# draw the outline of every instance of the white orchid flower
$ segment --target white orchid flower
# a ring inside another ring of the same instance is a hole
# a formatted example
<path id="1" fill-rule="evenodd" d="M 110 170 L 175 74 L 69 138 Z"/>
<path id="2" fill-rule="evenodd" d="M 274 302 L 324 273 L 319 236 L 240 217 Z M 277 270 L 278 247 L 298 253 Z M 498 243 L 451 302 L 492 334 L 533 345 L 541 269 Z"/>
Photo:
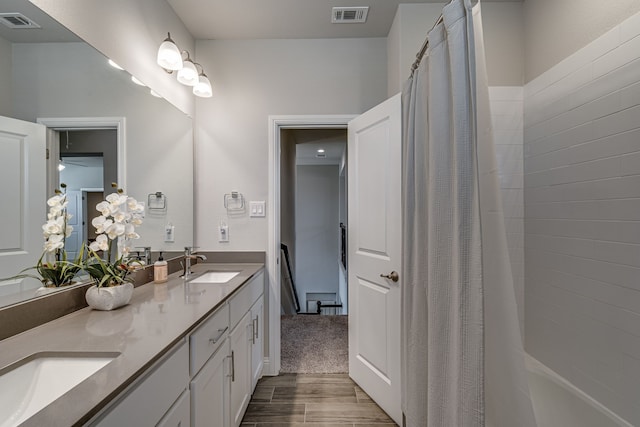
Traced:
<path id="1" fill-rule="evenodd" d="M 59 234 L 62 232 L 62 226 L 57 219 L 53 219 L 49 220 L 42 226 L 44 233 L 45 236 L 49 236 Z"/>
<path id="2" fill-rule="evenodd" d="M 95 252 L 95 251 L 104 250 L 102 251 L 108 250 L 109 246 L 109 242 L 107 236 L 103 234 L 99 234 L 94 242 L 92 242 L 89 246 L 91 250 Z"/>
<path id="3" fill-rule="evenodd" d="M 106 201 L 110 203 L 111 205 L 115 206 L 119 206 L 125 204 L 127 201 L 127 196 L 123 194 L 116 193 L 112 193 L 106 197 Z"/>
<path id="4" fill-rule="evenodd" d="M 114 240 L 118 237 L 124 235 L 125 228 L 124 224 L 118 223 L 117 222 L 112 224 L 108 227 L 104 229 L 109 239 Z"/>
<path id="5" fill-rule="evenodd" d="M 126 213 L 122 212 L 123 211 L 119 211 L 113 215 L 114 221 L 120 223 L 124 222 L 126 219 Z"/>
<path id="6" fill-rule="evenodd" d="M 142 223 L 142 219 L 139 217 L 133 217 L 131 221 L 131 225 L 132 224 L 136 226 L 143 224 Z"/>
<path id="7" fill-rule="evenodd" d="M 108 202 L 104 201 L 102 201 L 96 205 L 96 210 L 97 210 L 105 217 L 110 215 L 112 211 L 111 210 L 111 206 Z"/>
<path id="8" fill-rule="evenodd" d="M 49 252 L 53 252 L 57 250 L 58 249 L 62 249 L 64 246 L 63 236 L 59 234 L 54 234 L 49 237 L 45 243 L 44 248 L 45 251 Z"/>
<path id="9" fill-rule="evenodd" d="M 99 234 L 104 233 L 104 229 L 110 225 L 111 225 L 112 221 L 107 219 L 106 217 L 101 215 L 92 219 L 92 225 L 96 228 L 96 232 Z"/>
<path id="10" fill-rule="evenodd" d="M 52 207 L 56 206 L 60 206 L 65 199 L 66 199 L 65 195 L 55 195 L 48 199 L 47 202 L 48 206 Z"/>
<path id="11" fill-rule="evenodd" d="M 73 230 L 73 226 L 67 224 L 65 231 L 66 231 L 65 236 L 65 237 L 69 237 L 72 234 Z"/>

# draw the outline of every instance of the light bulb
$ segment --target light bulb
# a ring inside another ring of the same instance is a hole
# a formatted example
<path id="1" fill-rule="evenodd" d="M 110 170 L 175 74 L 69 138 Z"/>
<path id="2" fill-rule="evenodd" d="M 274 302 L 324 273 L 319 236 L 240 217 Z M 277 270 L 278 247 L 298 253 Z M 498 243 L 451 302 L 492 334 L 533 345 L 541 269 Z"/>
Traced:
<path id="1" fill-rule="evenodd" d="M 193 92 L 196 96 L 203 97 L 207 98 L 212 96 L 212 89 L 210 81 L 204 73 L 201 73 L 199 77 L 199 81 L 193 88 Z"/>
<path id="2" fill-rule="evenodd" d="M 183 67 L 178 72 L 177 76 L 177 80 L 181 83 L 188 86 L 194 86 L 198 83 L 199 79 L 198 73 L 195 65 L 190 59 L 186 59 L 183 63 Z"/>
<path id="3" fill-rule="evenodd" d="M 181 69 L 183 65 L 181 53 L 177 46 L 170 37 L 170 33 L 168 33 L 168 36 L 159 47 L 157 55 L 157 61 L 158 65 L 167 70 L 173 71 Z"/>

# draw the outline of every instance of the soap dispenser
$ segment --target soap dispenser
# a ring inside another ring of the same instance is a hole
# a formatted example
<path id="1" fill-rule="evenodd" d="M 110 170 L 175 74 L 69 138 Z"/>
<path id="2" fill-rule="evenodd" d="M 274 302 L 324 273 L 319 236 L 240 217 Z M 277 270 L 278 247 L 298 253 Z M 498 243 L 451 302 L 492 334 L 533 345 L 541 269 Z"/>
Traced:
<path id="1" fill-rule="evenodd" d="M 168 266 L 167 261 L 163 260 L 162 252 L 160 252 L 159 258 L 154 264 L 154 283 L 163 283 L 167 281 L 168 273 Z"/>

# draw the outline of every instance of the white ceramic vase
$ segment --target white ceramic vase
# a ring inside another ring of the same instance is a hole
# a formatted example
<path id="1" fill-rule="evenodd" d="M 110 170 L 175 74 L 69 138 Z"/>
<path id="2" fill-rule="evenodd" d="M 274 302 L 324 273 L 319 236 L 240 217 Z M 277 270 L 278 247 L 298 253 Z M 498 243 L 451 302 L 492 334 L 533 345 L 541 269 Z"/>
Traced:
<path id="1" fill-rule="evenodd" d="M 97 310 L 109 311 L 128 304 L 132 296 L 134 287 L 132 283 L 127 282 L 121 285 L 109 287 L 98 287 L 94 285 L 88 288 L 86 294 L 86 300 L 89 306 Z"/>
<path id="2" fill-rule="evenodd" d="M 58 291 L 64 288 L 62 287 L 49 287 L 41 286 L 35 290 L 34 296 L 38 297 L 39 296 L 47 295 Z"/>

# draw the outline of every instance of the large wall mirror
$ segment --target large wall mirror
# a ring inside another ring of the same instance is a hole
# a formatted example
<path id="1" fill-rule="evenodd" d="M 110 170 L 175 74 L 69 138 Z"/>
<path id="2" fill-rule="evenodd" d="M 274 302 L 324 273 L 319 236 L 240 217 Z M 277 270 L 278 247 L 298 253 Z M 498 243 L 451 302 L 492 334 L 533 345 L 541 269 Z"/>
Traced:
<path id="1" fill-rule="evenodd" d="M 18 15 L 9 18 L 18 25 L 14 29 L 0 22 L 0 116 L 28 122 L 38 122 L 47 127 L 47 146 L 53 162 L 65 167 L 62 172 L 36 170 L 28 171 L 28 180 L 34 180 L 46 190 L 42 191 L 42 225 L 45 220 L 45 202 L 58 182 L 64 182 L 77 199 L 78 242 L 90 240 L 92 235 L 91 219 L 95 216 L 93 209 L 97 200 L 112 192 L 111 181 L 117 181 L 132 196 L 147 204 L 144 221 L 138 230 L 141 238 L 134 243 L 138 248 L 151 247 L 153 252 L 177 252 L 193 244 L 193 120 L 165 100 L 152 95 L 150 89 L 133 82 L 130 74 L 109 65 L 107 58 L 26 0 L 3 0 L 0 4 L 0 14 L 19 14 L 36 23 L 38 28 L 22 28 L 20 22 L 23 18 Z M 34 297 L 34 291 L 41 284 L 33 279 L 0 281 L 0 307 L 16 303 Z M 0 244 L 0 278 L 13 276 L 26 266 L 34 265 L 42 252 L 42 245 L 22 264 L 5 261 L 20 248 Z M 1 186 L 12 190 L 0 190 L 0 194 L 15 196 L 20 179 L 5 183 Z M 172 227 L 173 235 L 167 239 L 166 227 Z M 27 230 L 32 235 L 41 236 L 39 230 Z M 0 217 L 3 221 L 10 220 L 6 211 Z"/>

